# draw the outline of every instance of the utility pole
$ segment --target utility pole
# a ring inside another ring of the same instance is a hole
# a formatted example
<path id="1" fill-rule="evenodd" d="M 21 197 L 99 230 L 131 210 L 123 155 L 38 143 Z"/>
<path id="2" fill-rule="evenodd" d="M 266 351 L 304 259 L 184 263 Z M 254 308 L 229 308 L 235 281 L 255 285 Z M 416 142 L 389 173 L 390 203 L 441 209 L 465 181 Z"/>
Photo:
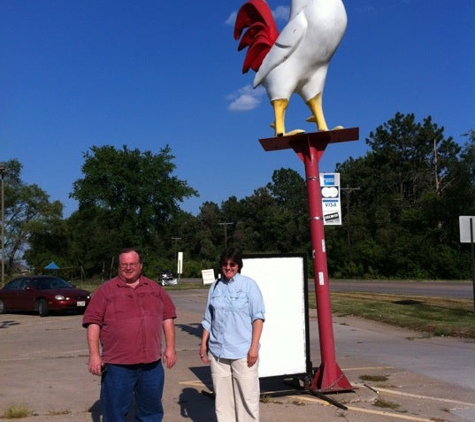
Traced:
<path id="1" fill-rule="evenodd" d="M 179 237 L 171 237 L 171 241 L 172 240 L 176 241 L 174 243 L 174 259 L 176 259 L 177 253 L 177 241 L 183 239 Z"/>
<path id="2" fill-rule="evenodd" d="M 227 249 L 227 226 L 230 225 L 235 224 L 232 222 L 221 222 L 217 224 L 220 225 L 224 226 L 225 243 L 225 249 Z"/>
<path id="3" fill-rule="evenodd" d="M 6 173 L 6 166 L 4 162 L 0 163 L 1 187 L 1 245 L 2 252 L 1 267 L 1 286 L 3 287 L 5 283 L 5 216 L 4 193 L 4 177 Z"/>
<path id="4" fill-rule="evenodd" d="M 350 213 L 350 195 L 353 191 L 357 191 L 361 189 L 362 188 L 358 187 L 352 188 L 348 186 L 345 188 L 341 188 L 341 189 L 346 195 L 347 200 L 346 203 L 346 212 L 347 218 L 349 217 Z M 352 252 L 351 237 L 351 233 L 350 224 L 346 224 L 347 238 L 348 258 L 350 264 L 352 261 Z"/>
<path id="5" fill-rule="evenodd" d="M 438 155 L 437 146 L 437 142 L 434 138 L 433 142 L 434 160 L 434 169 L 435 183 L 435 187 L 436 193 L 439 197 L 440 193 L 440 185 L 438 173 Z"/>

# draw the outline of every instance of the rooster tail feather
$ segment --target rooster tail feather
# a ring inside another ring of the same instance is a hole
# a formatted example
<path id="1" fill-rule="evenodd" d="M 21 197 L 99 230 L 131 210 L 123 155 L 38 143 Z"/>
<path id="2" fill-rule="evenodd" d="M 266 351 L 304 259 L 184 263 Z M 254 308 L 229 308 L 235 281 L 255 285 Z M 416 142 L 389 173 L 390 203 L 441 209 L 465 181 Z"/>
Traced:
<path id="1" fill-rule="evenodd" d="M 261 64 L 268 52 L 269 48 L 267 40 L 263 37 L 257 37 L 249 48 L 244 60 L 243 67 L 243 73 L 246 73 L 250 68 L 256 72 L 257 72 Z"/>
<path id="2" fill-rule="evenodd" d="M 238 51 L 248 47 L 242 70 L 244 74 L 250 69 L 257 71 L 266 55 L 275 42 L 278 35 L 278 30 L 273 17 L 272 12 L 265 0 L 249 0 L 238 11 L 234 28 L 234 37 L 237 41 L 241 37 L 243 30 L 247 29 L 242 38 L 238 47 Z"/>
<path id="3" fill-rule="evenodd" d="M 250 25 L 247 30 L 242 37 L 238 47 L 238 52 L 247 47 L 251 46 L 255 37 L 259 37 L 266 36 L 266 25 L 261 22 L 255 22 Z"/>

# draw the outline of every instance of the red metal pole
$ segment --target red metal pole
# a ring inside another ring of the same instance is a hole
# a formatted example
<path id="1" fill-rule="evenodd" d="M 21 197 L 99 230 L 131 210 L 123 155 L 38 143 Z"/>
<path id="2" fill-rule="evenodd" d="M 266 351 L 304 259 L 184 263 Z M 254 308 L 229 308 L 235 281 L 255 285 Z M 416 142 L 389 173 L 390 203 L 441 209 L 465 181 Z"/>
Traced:
<path id="1" fill-rule="evenodd" d="M 359 128 L 346 129 L 297 135 L 287 137 L 260 139 L 261 144 L 266 151 L 272 151 L 292 148 L 304 163 L 307 187 L 312 248 L 312 258 L 315 277 L 315 286 L 321 359 L 321 364 L 315 373 L 311 387 L 314 391 L 330 392 L 353 391 L 351 385 L 336 362 L 331 309 L 328 274 L 321 193 L 318 163 L 325 149 L 329 143 L 336 143 L 357 140 L 359 136 Z"/>
<path id="2" fill-rule="evenodd" d="M 329 287 L 327 262 L 321 194 L 321 189 L 318 163 L 328 142 L 315 142 L 307 141 L 307 151 L 302 151 L 302 156 L 305 166 L 309 211 L 309 215 L 312 246 L 312 256 L 315 278 L 315 286 L 320 346 L 321 358 L 321 364 L 315 374 L 312 384 L 312 388 L 323 392 L 342 391 L 353 390 L 351 385 L 339 367 L 336 362 Z"/>

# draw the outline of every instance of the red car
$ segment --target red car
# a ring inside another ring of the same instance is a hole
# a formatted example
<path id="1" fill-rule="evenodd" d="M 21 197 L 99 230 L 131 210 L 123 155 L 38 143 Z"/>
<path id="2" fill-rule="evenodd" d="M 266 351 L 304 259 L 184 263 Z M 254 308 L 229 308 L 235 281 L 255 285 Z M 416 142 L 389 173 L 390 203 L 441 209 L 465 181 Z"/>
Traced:
<path id="1" fill-rule="evenodd" d="M 51 276 L 23 276 L 15 279 L 6 284 L 0 291 L 0 315 L 9 311 L 17 311 L 38 312 L 41 317 L 47 316 L 52 311 L 60 311 L 73 310 L 82 314 L 89 303 L 91 296 L 90 292 L 76 288 L 68 282 L 59 277 Z"/>

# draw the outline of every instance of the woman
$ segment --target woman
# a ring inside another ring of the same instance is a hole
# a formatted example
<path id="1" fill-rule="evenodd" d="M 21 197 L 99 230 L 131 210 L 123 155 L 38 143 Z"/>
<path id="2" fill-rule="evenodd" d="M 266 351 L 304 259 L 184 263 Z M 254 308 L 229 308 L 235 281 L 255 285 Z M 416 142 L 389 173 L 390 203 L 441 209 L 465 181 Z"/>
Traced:
<path id="1" fill-rule="evenodd" d="M 265 310 L 261 292 L 255 280 L 240 274 L 243 265 L 241 251 L 231 247 L 223 252 L 220 259 L 222 276 L 211 285 L 202 322 L 203 330 L 200 357 L 204 363 L 210 363 L 215 395 L 215 410 L 218 422 L 238 422 L 259 421 L 259 405 L 260 393 L 258 372 L 259 350 L 259 343 L 265 317 Z"/>

